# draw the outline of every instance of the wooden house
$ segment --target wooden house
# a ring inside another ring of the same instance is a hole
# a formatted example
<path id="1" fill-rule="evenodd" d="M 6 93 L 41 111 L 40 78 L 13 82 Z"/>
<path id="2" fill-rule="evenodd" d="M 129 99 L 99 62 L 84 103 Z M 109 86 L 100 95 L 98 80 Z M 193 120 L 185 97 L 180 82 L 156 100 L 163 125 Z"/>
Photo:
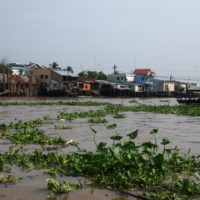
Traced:
<path id="1" fill-rule="evenodd" d="M 187 84 L 182 82 L 165 80 L 154 79 L 153 84 L 154 82 L 154 92 L 159 92 L 174 93 L 178 94 L 182 93 L 186 93 L 187 89 Z"/>
<path id="2" fill-rule="evenodd" d="M 9 86 L 10 94 L 13 96 L 29 96 L 29 77 L 27 76 L 12 74 L 9 76 L 10 80 Z"/>
<path id="3" fill-rule="evenodd" d="M 78 87 L 82 95 L 83 94 L 90 94 L 99 95 L 100 93 L 99 83 L 96 81 L 90 78 L 86 77 L 79 77 L 78 80 Z"/>
<path id="4" fill-rule="evenodd" d="M 48 83 L 51 79 L 51 70 L 47 68 L 35 68 L 37 69 L 32 69 L 29 71 L 29 75 L 32 79 L 32 84 L 36 84 L 43 88 L 45 88 L 48 84 Z"/>
<path id="5" fill-rule="evenodd" d="M 75 94 L 77 92 L 78 76 L 74 76 L 68 75 L 70 74 L 66 71 L 60 70 L 51 70 L 51 80 L 55 81 L 54 82 L 54 85 L 56 85 L 56 90 L 58 90 L 62 91 L 68 95 Z M 58 84 L 55 84 L 56 83 Z"/>

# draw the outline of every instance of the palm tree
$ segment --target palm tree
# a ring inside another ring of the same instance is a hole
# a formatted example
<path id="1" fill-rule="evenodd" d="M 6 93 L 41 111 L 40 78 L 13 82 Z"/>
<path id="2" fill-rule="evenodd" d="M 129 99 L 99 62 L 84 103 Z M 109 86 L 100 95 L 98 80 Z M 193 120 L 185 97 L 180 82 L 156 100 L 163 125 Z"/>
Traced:
<path id="1" fill-rule="evenodd" d="M 9 89 L 9 74 L 12 74 L 12 70 L 8 67 L 5 61 L 6 60 L 2 60 L 0 63 L 0 73 L 4 74 L 3 75 L 3 86 L 4 90 L 7 89 Z"/>
<path id="2" fill-rule="evenodd" d="M 51 64 L 48 65 L 51 66 L 52 69 L 58 69 L 58 65 L 59 66 L 57 62 L 54 62 Z"/>
<path id="3" fill-rule="evenodd" d="M 70 72 L 71 73 L 73 74 L 73 70 L 71 66 L 68 66 L 66 70 L 68 72 L 68 76 Z"/>

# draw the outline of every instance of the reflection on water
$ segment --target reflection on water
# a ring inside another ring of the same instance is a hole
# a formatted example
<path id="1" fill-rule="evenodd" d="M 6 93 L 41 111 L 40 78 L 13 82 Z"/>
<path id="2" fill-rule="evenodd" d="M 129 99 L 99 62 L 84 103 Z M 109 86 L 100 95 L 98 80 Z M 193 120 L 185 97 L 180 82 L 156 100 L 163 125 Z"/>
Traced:
<path id="1" fill-rule="evenodd" d="M 147 140 L 152 140 L 152 136 L 148 133 L 154 128 L 158 128 L 160 133 L 156 136 L 159 142 L 164 138 L 169 138 L 173 147 L 177 145 L 181 150 L 183 152 L 187 152 L 190 147 L 192 154 L 199 154 L 200 132 L 199 133 L 200 117 L 194 117 L 147 113 L 142 112 L 134 113 L 128 112 L 130 113 L 124 113 L 126 117 L 123 119 L 114 119 L 111 115 L 104 117 L 108 120 L 108 124 L 94 124 L 93 127 L 97 132 L 97 142 L 103 141 L 112 144 L 109 138 L 114 132 L 107 130 L 106 125 L 114 123 L 117 123 L 117 127 L 116 131 L 123 136 L 126 137 L 126 135 L 134 130 L 139 129 L 139 136 L 137 142 L 141 143 Z M 78 142 L 82 148 L 86 148 L 93 151 L 95 147 L 90 128 L 88 123 L 88 119 L 77 119 L 70 121 L 57 121 L 56 117 L 59 112 L 65 111 L 72 112 L 76 111 L 78 112 L 85 111 L 89 109 L 98 109 L 101 107 L 94 107 L 64 106 L 10 106 L 6 107 L 0 107 L 0 123 L 7 123 L 20 120 L 29 120 L 43 117 L 45 115 L 49 115 L 54 120 L 40 128 L 48 135 L 62 137 L 68 140 L 72 139 Z M 0 185 L 0 199 L 7 200 L 36 200 L 80 200 L 124 200 L 135 199 L 135 198 L 106 190 L 91 188 L 70 192 L 69 194 L 56 197 L 49 196 L 48 192 L 46 189 L 46 177 L 43 173 L 43 171 L 32 171 L 29 173 L 25 173 L 21 171 L 17 167 L 13 167 L 11 172 L 23 178 L 22 181 L 14 185 L 10 185 L 6 188 Z M 82 98 L 78 100 L 85 101 L 91 100 L 96 101 L 100 101 L 116 103 L 121 103 L 125 105 L 135 105 L 130 103 L 129 104 L 130 99 L 122 98 Z M 0 101 L 61 101 L 67 100 L 66 98 L 0 98 Z M 140 103 L 161 105 L 168 104 L 173 105 L 177 104 L 176 99 L 167 99 L 170 101 L 160 101 L 160 99 L 136 99 Z M 8 151 L 10 146 L 9 142 L 5 140 L 0 140 L 0 152 Z M 72 126 L 72 129 L 68 130 L 54 130 L 55 125 Z M 25 145 L 24 148 L 29 149 L 35 148 L 37 146 L 31 145 Z M 68 101 L 77 100 L 77 99 L 67 99 Z M 64 148 L 62 153 L 65 153 Z"/>

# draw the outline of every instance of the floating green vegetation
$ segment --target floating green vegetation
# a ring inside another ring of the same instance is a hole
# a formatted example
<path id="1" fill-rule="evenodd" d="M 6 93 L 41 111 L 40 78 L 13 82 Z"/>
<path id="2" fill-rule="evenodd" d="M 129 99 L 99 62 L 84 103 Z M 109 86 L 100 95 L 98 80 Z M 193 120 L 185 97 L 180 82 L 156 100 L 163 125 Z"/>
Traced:
<path id="1" fill-rule="evenodd" d="M 162 102 L 165 103 L 165 102 L 168 103 L 171 101 L 167 99 L 162 99 L 158 101 Z"/>
<path id="2" fill-rule="evenodd" d="M 137 106 L 134 108 L 124 108 L 126 109 L 134 111 L 152 112 L 154 113 L 171 114 L 181 115 L 196 116 L 200 116 L 200 106 L 198 105 L 176 105 L 178 106 L 162 105 L 158 106 L 152 105 L 139 105 L 141 106 Z"/>
<path id="3" fill-rule="evenodd" d="M 16 122 L 12 122 L 8 124 L 0 124 L 0 130 L 3 131 L 7 131 L 13 129 L 17 130 L 27 128 L 35 128 L 39 126 L 40 126 L 45 123 L 45 122 L 40 119 L 35 119 L 37 120 L 24 121 L 24 122 L 20 120 L 21 121 Z"/>
<path id="4" fill-rule="evenodd" d="M 135 99 L 133 99 L 128 102 L 130 103 L 137 103 L 139 102 Z"/>
<path id="5" fill-rule="evenodd" d="M 60 114 L 56 117 L 59 119 L 64 119 L 68 120 L 71 119 L 69 120 L 80 118 L 84 118 L 88 117 L 89 118 L 99 117 L 103 117 L 107 114 L 110 114 L 108 113 L 107 113 L 105 109 L 101 109 L 103 110 L 91 110 L 84 112 L 75 112 L 71 113 L 65 112 L 58 113 Z"/>
<path id="6" fill-rule="evenodd" d="M 72 127 L 70 126 L 61 126 L 55 125 L 55 129 L 72 129 Z"/>
<path id="7" fill-rule="evenodd" d="M 26 153 L 17 149 L 4 153 L 0 153 L 0 172 L 5 170 L 5 164 L 16 165 L 25 170 L 38 169 L 50 169 L 47 174 L 56 176 L 58 174 L 68 176 L 85 176 L 90 177 L 93 184 L 97 184 L 109 189 L 126 191 L 133 190 L 142 192 L 141 198 L 145 198 L 149 200 L 180 200 L 196 199 L 200 197 L 200 156 L 196 157 L 188 154 L 182 155 L 177 147 L 173 148 L 168 148 L 170 141 L 164 137 L 162 141 L 158 141 L 156 137 L 158 130 L 154 128 L 150 133 L 152 136 L 152 141 L 148 141 L 141 144 L 136 144 L 135 140 L 139 134 L 138 130 L 127 134 L 125 138 L 117 133 L 113 134 L 110 138 L 113 142 L 113 146 L 109 146 L 104 142 L 97 143 L 95 138 L 98 131 L 90 127 L 94 135 L 94 142 L 96 146 L 96 150 L 92 152 L 85 149 L 81 149 L 78 144 L 71 140 L 68 142 L 61 138 L 48 137 L 44 132 L 38 129 L 49 117 L 44 117 L 44 120 L 37 119 L 25 122 L 20 121 L 13 123 L 0 125 L 0 138 L 5 138 L 16 144 L 36 144 L 45 145 L 54 152 L 42 151 L 46 149 L 35 150 L 33 153 Z M 197 105 L 187 105 L 171 106 L 167 105 L 161 106 L 144 105 L 128 106 L 109 104 L 102 109 L 98 110 L 91 110 L 84 112 L 72 112 L 74 113 L 63 112 L 58 115 L 58 119 L 66 120 L 80 118 L 88 118 L 95 121 L 99 121 L 107 115 L 120 115 L 120 112 L 147 112 L 196 116 L 200 116 L 200 107 Z M 74 185 L 66 181 L 60 182 L 50 178 L 47 182 L 48 187 L 51 192 L 57 194 L 80 188 L 82 185 Z M 77 146 L 77 150 L 64 155 L 55 151 L 59 148 L 55 148 L 47 145 L 60 145 L 64 147 L 71 145 Z M 117 126 L 117 124 L 107 125 L 107 129 L 113 131 Z M 65 129 L 68 126 L 56 126 L 55 128 Z"/>
<path id="8" fill-rule="evenodd" d="M 78 118 L 84 118 L 105 117 L 105 116 L 110 114 L 114 114 L 114 115 L 120 112 L 150 112 L 164 114 L 172 114 L 181 115 L 196 116 L 200 116 L 200 106 L 198 105 L 180 105 L 176 106 L 164 105 L 155 106 L 157 105 L 146 105 L 130 106 L 126 106 L 119 104 L 111 104 L 106 106 L 102 109 L 96 110 L 91 110 L 84 112 L 71 112 L 73 113 L 66 112 L 62 112 L 56 117 L 59 119 L 66 119 L 66 120 L 70 119 L 70 120 Z"/>
<path id="9" fill-rule="evenodd" d="M 36 120 L 32 120 L 23 122 L 24 121 L 19 121 L 15 123 L 11 123 L 7 125 L 5 124 L 0 124 L 1 136 L 0 134 L 1 139 L 7 139 L 11 141 L 12 143 L 17 144 L 31 144 L 50 145 L 62 145 L 66 142 L 64 139 L 57 137 L 49 137 L 46 135 L 45 135 L 43 131 L 38 129 L 38 126 L 40 126 L 45 123 L 43 120 L 37 119 Z M 45 118 L 47 118 L 46 115 Z"/>
<path id="10" fill-rule="evenodd" d="M 43 118 L 45 120 L 51 120 L 51 117 L 48 115 L 44 115 Z"/>
<path id="11" fill-rule="evenodd" d="M 54 101 L 50 102 L 0 102 L 0 106 L 36 106 L 40 105 L 45 106 L 52 106 L 50 105 L 62 106 L 66 105 L 71 106 L 102 106 L 111 104 L 107 102 L 102 102 L 86 101 L 70 101 L 72 102 L 68 101 Z"/>
<path id="12" fill-rule="evenodd" d="M 5 133 L 3 134 L 3 138 L 9 139 L 12 143 L 19 144 L 32 144 L 49 145 L 62 145 L 66 142 L 64 139 L 57 137 L 49 137 L 43 133 L 44 132 L 38 129 L 24 129 L 24 130 L 17 131 L 19 132 L 8 134 L 10 133 Z"/>
<path id="13" fill-rule="evenodd" d="M 18 177 L 11 175 L 6 176 L 8 177 L 0 176 L 0 184 L 6 184 L 7 185 L 9 183 L 15 183 L 19 181 L 20 179 Z"/>
<path id="14" fill-rule="evenodd" d="M 118 119 L 125 118 L 125 115 L 121 113 L 115 113 L 117 114 L 113 115 L 113 119 L 114 118 Z"/>
<path id="15" fill-rule="evenodd" d="M 123 137 L 119 135 L 110 136 L 114 143 L 112 147 L 107 146 L 106 143 L 98 143 L 96 152 L 92 152 L 84 151 L 73 153 L 66 167 L 60 169 L 64 175 L 85 176 L 93 177 L 92 179 L 94 183 L 99 184 L 109 189 L 129 190 L 144 191 L 143 196 L 149 199 L 185 199 L 192 199 L 200 194 L 199 174 L 200 170 L 200 163 L 198 157 L 186 155 L 181 156 L 177 148 L 165 148 L 171 142 L 165 138 L 160 143 L 163 147 L 162 151 L 160 150 L 155 137 L 155 144 L 149 141 L 137 146 L 134 141 L 138 134 L 138 130 L 126 135 L 130 138 L 128 141 L 122 142 Z M 155 129 L 149 133 L 155 136 L 159 130 Z M 114 129 L 117 125 L 113 124 L 106 127 L 109 129 Z M 96 134 L 95 129 L 92 133 Z M 184 187 L 188 189 L 184 191 Z M 182 178 L 186 176 L 188 178 Z"/>
<path id="16" fill-rule="evenodd" d="M 87 121 L 90 123 L 105 123 L 109 122 L 105 119 L 103 119 L 98 117 L 96 118 L 92 118 Z"/>
<path id="17" fill-rule="evenodd" d="M 135 140 L 140 132 L 137 130 L 127 134 L 128 140 L 124 141 L 124 137 L 118 134 L 114 134 L 110 137 L 113 142 L 112 146 L 108 146 L 105 142 L 96 143 L 95 137 L 97 133 L 96 130 L 91 127 L 91 129 L 94 135 L 94 141 L 96 145 L 96 151 L 91 152 L 84 149 L 80 149 L 77 145 L 77 151 L 66 154 L 60 154 L 56 152 L 43 153 L 41 150 L 37 150 L 30 154 L 16 152 L 0 154 L 1 169 L 5 163 L 13 164 L 26 169 L 49 169 L 48 175 L 53 175 L 60 174 L 65 176 L 90 177 L 93 184 L 97 184 L 109 189 L 127 191 L 131 190 L 138 191 L 142 191 L 141 197 L 151 200 L 176 200 L 180 199 L 182 200 L 195 199 L 200 196 L 200 162 L 199 157 L 189 155 L 189 153 L 182 155 L 179 151 L 177 147 L 173 148 L 167 148 L 170 143 L 168 139 L 164 138 L 160 142 L 156 139 L 157 129 L 153 129 L 150 133 L 152 135 L 154 142 L 148 141 L 141 144 L 136 144 Z M 47 184 L 50 191 L 58 194 L 82 187 L 77 185 L 72 185 L 68 182 L 58 182 L 53 179 L 49 179 Z M 107 129 L 115 132 L 116 124 L 107 125 Z"/>
<path id="18" fill-rule="evenodd" d="M 59 182 L 55 180 L 52 178 L 46 180 L 47 182 L 47 187 L 49 191 L 53 194 L 58 194 L 67 193 L 74 190 L 80 189 L 84 186 L 83 185 L 79 183 L 79 184 L 70 183 L 68 180 L 64 180 L 63 182 Z"/>

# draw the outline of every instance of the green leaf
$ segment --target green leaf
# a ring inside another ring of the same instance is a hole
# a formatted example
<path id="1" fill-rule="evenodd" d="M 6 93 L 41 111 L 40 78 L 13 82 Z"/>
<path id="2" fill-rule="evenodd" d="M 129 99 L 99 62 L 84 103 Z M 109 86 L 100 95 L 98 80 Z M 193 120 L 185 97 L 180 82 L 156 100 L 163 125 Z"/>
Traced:
<path id="1" fill-rule="evenodd" d="M 116 148 L 109 148 L 109 150 L 112 154 L 113 155 L 118 156 L 120 153 L 120 151 L 118 147 L 114 147 Z"/>
<path id="2" fill-rule="evenodd" d="M 127 149 L 136 149 L 136 146 L 134 142 L 130 141 L 126 142 L 124 142 L 123 145 L 124 148 Z"/>
<path id="3" fill-rule="evenodd" d="M 97 146 L 97 150 L 100 151 L 104 150 L 106 146 L 106 143 L 102 142 L 100 142 Z"/>
<path id="4" fill-rule="evenodd" d="M 200 181 L 200 175 L 197 171 L 195 174 L 195 175 Z"/>
<path id="5" fill-rule="evenodd" d="M 137 137 L 138 133 L 139 130 L 136 130 L 133 132 L 126 135 L 131 139 L 135 139 Z"/>
<path id="6" fill-rule="evenodd" d="M 158 133 L 158 129 L 152 129 L 150 132 L 150 134 L 157 134 Z"/>
<path id="7" fill-rule="evenodd" d="M 120 140 L 124 137 L 117 135 L 115 136 L 109 137 L 113 140 Z"/>
<path id="8" fill-rule="evenodd" d="M 151 148 L 149 149 L 153 148 L 156 148 L 157 146 L 158 145 L 151 143 L 153 142 L 146 142 L 141 145 L 142 146 L 145 148 Z"/>
<path id="9" fill-rule="evenodd" d="M 115 129 L 117 126 L 118 125 L 114 123 L 114 124 L 109 125 L 105 128 L 110 129 Z"/>
<path id="10" fill-rule="evenodd" d="M 157 167 L 161 167 L 162 163 L 163 165 L 164 159 L 163 154 L 159 154 L 155 156 L 154 159 L 153 159 L 156 166 Z"/>
<path id="11" fill-rule="evenodd" d="M 162 145 L 166 145 L 170 143 L 170 141 L 168 139 L 164 138 L 161 143 Z"/>

